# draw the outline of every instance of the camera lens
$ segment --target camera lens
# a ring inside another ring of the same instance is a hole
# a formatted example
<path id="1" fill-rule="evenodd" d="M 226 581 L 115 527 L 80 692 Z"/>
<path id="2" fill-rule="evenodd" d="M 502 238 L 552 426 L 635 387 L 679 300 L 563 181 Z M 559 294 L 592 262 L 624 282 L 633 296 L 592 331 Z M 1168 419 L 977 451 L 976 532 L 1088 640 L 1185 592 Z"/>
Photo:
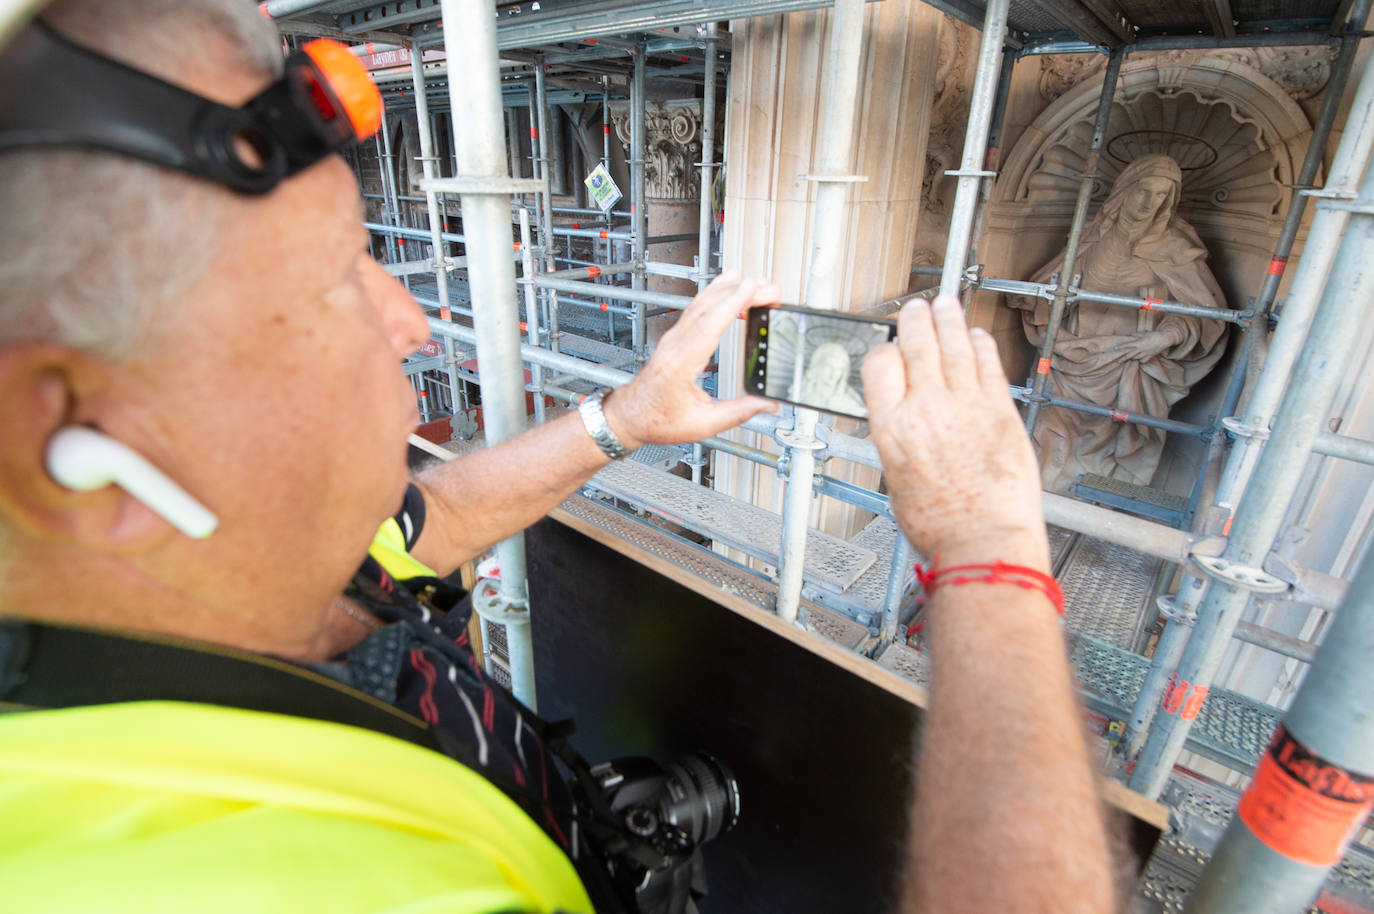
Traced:
<path id="1" fill-rule="evenodd" d="M 735 826 L 739 813 L 738 785 L 732 773 L 722 762 L 704 753 L 691 753 L 665 766 L 666 778 L 660 800 L 660 817 L 662 821 L 679 829 L 688 839 L 688 846 L 700 845 Z"/>

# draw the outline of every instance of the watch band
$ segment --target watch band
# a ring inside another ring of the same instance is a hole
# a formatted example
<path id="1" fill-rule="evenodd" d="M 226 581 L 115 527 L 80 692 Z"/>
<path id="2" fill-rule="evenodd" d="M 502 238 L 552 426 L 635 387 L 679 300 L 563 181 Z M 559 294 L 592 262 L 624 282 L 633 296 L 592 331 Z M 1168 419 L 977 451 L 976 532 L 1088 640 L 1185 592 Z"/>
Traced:
<path id="1" fill-rule="evenodd" d="M 606 420 L 602 406 L 602 394 L 598 392 L 583 398 L 578 406 L 578 411 L 587 432 L 605 455 L 613 460 L 627 456 L 630 452 L 614 433 Z"/>

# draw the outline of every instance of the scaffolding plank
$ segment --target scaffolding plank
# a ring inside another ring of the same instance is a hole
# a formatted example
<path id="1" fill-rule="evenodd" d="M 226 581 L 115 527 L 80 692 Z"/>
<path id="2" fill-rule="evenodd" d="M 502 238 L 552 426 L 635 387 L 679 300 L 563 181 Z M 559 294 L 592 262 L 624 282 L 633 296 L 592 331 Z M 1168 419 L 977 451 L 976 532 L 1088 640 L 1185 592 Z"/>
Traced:
<path id="1" fill-rule="evenodd" d="M 1099 640 L 1127 650 L 1133 650 L 1144 626 L 1154 619 L 1153 594 L 1164 561 L 1132 549 L 1085 536 L 1073 546 L 1058 576 L 1066 600 L 1065 625 L 1070 633 L 1090 635 Z"/>
<path id="2" fill-rule="evenodd" d="M 630 350 L 621 348 L 606 342 L 561 331 L 559 338 L 559 347 L 561 352 L 586 358 L 604 365 L 625 365 L 634 361 L 634 353 Z"/>
<path id="3" fill-rule="evenodd" d="M 771 612 L 775 610 L 777 587 L 775 583 L 704 548 L 688 542 L 644 521 L 591 499 L 575 494 L 559 506 L 567 514 L 593 524 L 635 546 L 669 561 L 722 591 L 742 598 L 756 606 Z M 809 630 L 849 650 L 855 650 L 868 635 L 866 628 L 817 604 L 802 599 L 801 608 Z"/>
<path id="4" fill-rule="evenodd" d="M 892 555 L 897 543 L 898 529 L 892 519 L 880 515 L 873 518 L 860 532 L 850 539 L 851 543 L 873 551 L 877 556 L 876 561 L 851 585 L 841 593 L 808 588 L 806 592 L 812 599 L 867 626 L 881 614 L 885 604 L 887 587 L 890 576 Z M 914 567 L 904 569 L 904 592 L 910 591 L 915 585 Z"/>
<path id="5" fill-rule="evenodd" d="M 614 462 L 596 474 L 588 485 L 770 564 L 778 565 L 782 527 L 780 516 L 763 508 L 751 505 L 692 482 L 628 460 Z M 804 559 L 803 580 L 839 592 L 853 584 L 876 561 L 877 555 L 871 550 L 815 530 L 808 530 Z"/>
<path id="6" fill-rule="evenodd" d="M 1214 688 L 1209 692 L 1184 747 L 1237 771 L 1249 772 L 1267 743 L 1280 717 L 1280 710 L 1226 689 Z M 1071 657 L 1086 704 L 1095 711 L 1120 719 L 1128 718 L 1150 665 L 1148 658 L 1086 635 L 1071 636 Z"/>

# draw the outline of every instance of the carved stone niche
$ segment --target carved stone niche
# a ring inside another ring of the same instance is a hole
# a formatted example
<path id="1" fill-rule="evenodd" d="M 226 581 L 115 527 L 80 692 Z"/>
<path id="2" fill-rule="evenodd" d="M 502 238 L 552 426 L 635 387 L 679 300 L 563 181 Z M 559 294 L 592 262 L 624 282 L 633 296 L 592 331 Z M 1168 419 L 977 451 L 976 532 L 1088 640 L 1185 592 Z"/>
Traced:
<path id="1" fill-rule="evenodd" d="M 647 142 L 646 163 L 646 195 L 649 199 L 683 201 L 700 199 L 700 173 L 695 164 L 701 160 L 701 138 L 702 102 L 696 99 L 666 101 L 650 101 L 646 103 L 645 128 Z M 610 103 L 610 112 L 617 136 L 631 158 L 631 110 L 628 101 Z"/>
<path id="2" fill-rule="evenodd" d="M 1286 87 L 1245 61 L 1212 54 L 1189 58 L 1164 54 L 1128 61 L 1118 82 L 1089 214 L 1097 213 L 1123 167 L 1143 155 L 1162 152 L 1176 159 L 1184 172 L 1178 214 L 1196 229 L 1210 255 L 1208 263 L 1230 306 L 1242 308 L 1259 287 L 1311 133 L 1309 121 Z M 985 245 L 986 275 L 1026 280 L 1063 250 L 1103 81 L 1100 71 L 1064 91 L 1026 130 L 1008 154 L 993 190 Z M 1018 316 L 992 295 L 981 296 L 973 320 L 992 329 L 1001 347 L 1007 372 L 1014 379 L 1025 379 L 1032 354 Z M 1197 440 L 1171 434 L 1156 486 L 1186 495 L 1201 453 Z M 1230 361 L 1224 361 L 1174 409 L 1170 417 L 1204 424 L 1216 409 Z"/>

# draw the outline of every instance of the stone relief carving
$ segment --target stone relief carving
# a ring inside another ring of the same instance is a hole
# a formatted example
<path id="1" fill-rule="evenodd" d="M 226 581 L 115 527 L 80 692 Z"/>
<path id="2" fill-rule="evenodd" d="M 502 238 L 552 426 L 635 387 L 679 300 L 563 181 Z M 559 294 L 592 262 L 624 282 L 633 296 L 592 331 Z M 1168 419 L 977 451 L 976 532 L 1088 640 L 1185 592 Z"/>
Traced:
<path id="1" fill-rule="evenodd" d="M 1202 51 L 1173 50 L 1152 54 L 1149 58 L 1162 71 L 1181 74 L 1203 58 L 1240 63 L 1258 70 L 1278 84 L 1293 100 L 1300 101 L 1312 98 L 1321 93 L 1329 80 L 1336 49 L 1325 46 L 1214 49 Z M 1052 101 L 1083 81 L 1100 73 L 1105 67 L 1105 56 L 1098 54 L 1084 55 L 1048 55 L 1041 58 L 1040 93 L 1046 101 Z M 1166 79 L 1161 82 L 1178 85 L 1182 79 Z"/>
<path id="2" fill-rule="evenodd" d="M 1054 342 L 1050 370 L 1053 395 L 1110 408 L 1161 417 L 1216 365 L 1225 349 L 1226 323 L 1089 302 L 1070 304 Z M 1184 185 L 1184 169 L 1169 155 L 1145 154 L 1122 169 L 1105 204 L 1084 230 L 1074 271 L 1081 274 L 1081 289 L 1177 301 L 1219 309 L 1227 307 L 1223 294 L 1206 263 L 1207 252 L 1193 228 L 1177 212 Z M 1044 409 L 1033 436 L 1041 463 L 1043 486 L 1064 493 L 1077 476 L 1086 472 L 1148 486 L 1159 465 L 1166 434 L 1161 430 L 1060 408 Z M 1008 304 L 1020 312 L 1026 337 L 1038 349 L 1045 341 L 1051 303 L 1039 298 L 1009 297 Z M 1062 268 L 1063 251 L 1034 276 L 1041 283 Z"/>
<path id="3" fill-rule="evenodd" d="M 700 173 L 696 165 L 701 155 L 701 127 L 702 113 L 700 100 L 688 100 L 646 103 L 645 128 L 647 145 L 646 164 L 646 193 L 649 198 L 665 200 L 698 200 L 700 192 Z M 611 114 L 617 136 L 628 154 L 631 141 L 631 114 L 628 102 L 611 104 Z"/>
<path id="4" fill-rule="evenodd" d="M 926 166 L 923 174 L 921 200 L 922 212 L 931 216 L 941 216 L 947 212 L 946 194 L 957 183 L 944 172 L 957 169 L 961 159 L 967 118 L 969 86 L 972 81 L 965 72 L 977 56 L 967 47 L 968 39 L 963 30 L 952 27 L 942 18 L 937 46 L 939 50 L 933 90 L 926 151 Z"/>
<path id="5" fill-rule="evenodd" d="M 1039 82 L 1039 92 L 1046 101 L 1053 101 L 1072 87 L 1103 70 L 1105 66 L 1105 58 L 1102 54 L 1049 55 L 1041 57 L 1041 72 Z"/>

